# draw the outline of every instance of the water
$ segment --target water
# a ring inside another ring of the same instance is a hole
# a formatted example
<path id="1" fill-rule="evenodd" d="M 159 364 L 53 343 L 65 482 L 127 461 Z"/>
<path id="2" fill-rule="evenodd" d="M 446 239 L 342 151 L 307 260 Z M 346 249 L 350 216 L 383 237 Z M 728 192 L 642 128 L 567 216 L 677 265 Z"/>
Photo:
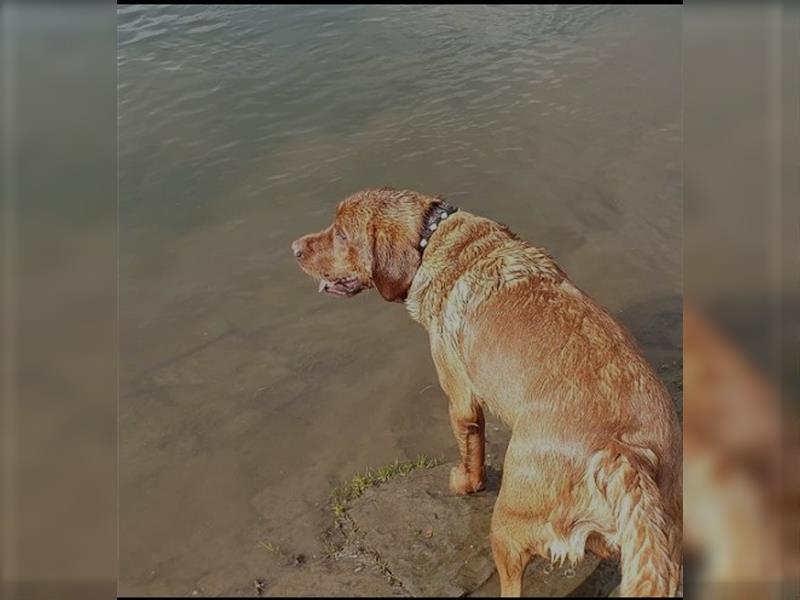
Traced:
<path id="1" fill-rule="evenodd" d="M 120 593 L 127 594 L 222 592 L 260 575 L 265 563 L 259 539 L 311 556 L 319 550 L 318 532 L 328 523 L 322 507 L 333 484 L 358 470 L 422 453 L 455 457 L 445 400 L 438 387 L 424 332 L 396 305 L 384 304 L 375 293 L 343 302 L 316 294 L 314 283 L 298 271 L 288 247 L 293 238 L 328 225 L 336 202 L 358 188 L 389 185 L 444 195 L 451 203 L 507 224 L 524 238 L 549 250 L 577 283 L 629 325 L 654 361 L 680 356 L 681 230 L 681 7 L 582 6 L 120 6 L 118 19 L 121 381 L 120 414 Z M 493 425 L 487 434 L 497 455 L 507 434 Z"/>

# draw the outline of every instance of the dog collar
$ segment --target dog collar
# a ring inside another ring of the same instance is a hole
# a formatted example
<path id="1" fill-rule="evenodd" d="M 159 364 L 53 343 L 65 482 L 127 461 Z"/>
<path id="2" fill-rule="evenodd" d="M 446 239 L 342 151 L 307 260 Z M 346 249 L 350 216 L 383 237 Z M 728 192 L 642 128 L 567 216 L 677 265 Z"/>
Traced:
<path id="1" fill-rule="evenodd" d="M 438 228 L 439 224 L 453 214 L 458 211 L 458 208 L 444 201 L 440 200 L 432 204 L 426 213 L 423 222 L 423 227 L 420 236 L 419 248 L 422 253 L 429 243 L 429 239 Z"/>

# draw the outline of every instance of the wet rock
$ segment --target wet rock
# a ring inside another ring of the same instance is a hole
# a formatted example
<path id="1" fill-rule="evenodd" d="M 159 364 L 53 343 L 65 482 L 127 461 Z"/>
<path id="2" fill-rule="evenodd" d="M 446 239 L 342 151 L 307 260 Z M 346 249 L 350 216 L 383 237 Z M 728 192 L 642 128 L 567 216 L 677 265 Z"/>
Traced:
<path id="1" fill-rule="evenodd" d="M 253 582 L 254 591 L 257 596 L 261 596 L 263 593 L 265 586 L 265 582 L 259 579 L 255 579 Z"/>
<path id="2" fill-rule="evenodd" d="M 500 471 L 490 467 L 487 473 L 487 490 L 468 496 L 454 495 L 447 487 L 451 463 L 427 469 L 418 469 L 366 489 L 361 496 L 349 502 L 334 531 L 336 552 L 329 558 L 308 560 L 273 578 L 263 595 L 274 596 L 309 595 L 323 589 L 326 595 L 368 596 L 487 597 L 499 595 L 499 585 L 489 542 L 491 515 L 500 485 Z M 526 572 L 523 595 L 528 597 L 573 596 L 608 597 L 620 581 L 617 563 L 602 561 L 587 551 L 586 559 L 579 565 L 556 566 L 541 558 L 532 561 Z"/>
<path id="3" fill-rule="evenodd" d="M 297 569 L 279 578 L 265 588 L 263 595 L 268 596 L 293 597 L 304 597 L 324 595 L 330 597 L 377 597 L 408 596 L 401 587 L 390 582 L 385 575 L 375 568 L 363 568 L 357 573 L 353 572 L 358 562 L 352 559 L 341 559 L 336 561 L 324 560 L 307 563 L 301 570 Z"/>
<path id="4" fill-rule="evenodd" d="M 573 568 L 568 565 L 556 566 L 540 558 L 533 560 L 528 566 L 523 583 L 523 597 L 608 597 L 619 582 L 619 574 L 616 563 L 601 561 L 588 552 L 585 561 Z M 500 593 L 499 580 L 495 572 L 489 580 L 475 592 L 469 594 L 470 597 L 497 597 Z"/>
<path id="5" fill-rule="evenodd" d="M 481 586 L 492 574 L 494 567 L 489 546 L 489 524 L 499 479 L 496 471 L 491 471 L 487 492 L 469 496 L 458 496 L 448 491 L 447 484 L 451 465 L 443 465 L 432 469 L 415 471 L 368 490 L 349 507 L 348 512 L 353 522 L 353 536 L 357 544 L 375 553 L 375 560 L 382 564 L 409 594 L 416 596 L 460 596 Z"/>

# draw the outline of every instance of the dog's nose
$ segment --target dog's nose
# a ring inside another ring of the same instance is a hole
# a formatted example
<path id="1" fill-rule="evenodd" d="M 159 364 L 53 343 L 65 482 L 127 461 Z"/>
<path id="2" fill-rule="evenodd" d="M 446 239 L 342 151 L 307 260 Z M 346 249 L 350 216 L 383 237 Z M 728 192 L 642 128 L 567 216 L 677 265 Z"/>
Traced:
<path id="1" fill-rule="evenodd" d="M 303 257 L 304 252 L 305 248 L 305 244 L 301 237 L 301 239 L 295 240 L 291 245 L 292 251 L 295 257 L 295 258 L 299 259 Z"/>

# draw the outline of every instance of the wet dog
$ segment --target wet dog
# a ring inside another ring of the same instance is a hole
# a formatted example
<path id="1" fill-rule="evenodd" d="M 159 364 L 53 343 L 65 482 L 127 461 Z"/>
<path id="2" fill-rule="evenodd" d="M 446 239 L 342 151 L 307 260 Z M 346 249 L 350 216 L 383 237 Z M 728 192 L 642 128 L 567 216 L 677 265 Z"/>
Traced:
<path id="1" fill-rule="evenodd" d="M 548 254 L 529 244 L 498 223 L 455 208 L 442 199 L 407 190 L 385 188 L 360 191 L 339 203 L 332 226 L 294 241 L 291 249 L 304 272 L 319 280 L 320 292 L 347 298 L 373 287 L 388 301 L 404 303 L 411 317 L 427 329 L 441 387 L 448 397 L 451 422 L 462 462 L 450 472 L 450 489 L 466 495 L 484 487 L 484 408 L 491 410 L 513 430 L 503 469 L 502 484 L 492 518 L 491 543 L 503 596 L 520 596 L 525 565 L 536 555 L 559 561 L 581 561 L 587 548 L 604 558 L 618 557 L 621 562 L 621 596 L 676 595 L 681 575 L 682 492 L 680 428 L 671 398 L 629 334 L 609 314 L 572 283 Z"/>

